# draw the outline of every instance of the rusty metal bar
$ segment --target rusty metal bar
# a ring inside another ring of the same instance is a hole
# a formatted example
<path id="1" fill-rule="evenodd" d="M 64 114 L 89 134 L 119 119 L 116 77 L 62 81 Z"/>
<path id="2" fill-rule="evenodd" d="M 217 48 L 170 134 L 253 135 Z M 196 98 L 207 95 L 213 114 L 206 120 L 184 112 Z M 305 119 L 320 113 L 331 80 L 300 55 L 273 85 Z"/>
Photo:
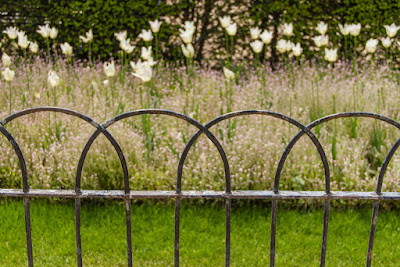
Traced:
<path id="1" fill-rule="evenodd" d="M 329 195 L 324 191 L 288 191 L 282 190 L 277 193 L 270 191 L 242 190 L 232 191 L 230 195 L 223 191 L 182 191 L 178 194 L 174 191 L 132 191 L 126 196 L 123 190 L 83 190 L 78 194 L 72 190 L 58 190 L 36 189 L 32 189 L 25 194 L 22 189 L 0 189 L 0 197 L 33 198 L 46 198 L 53 197 L 58 198 L 81 199 L 119 199 L 123 200 L 127 197 L 132 200 L 135 199 L 250 199 L 281 200 L 298 199 L 321 200 L 379 200 L 383 201 L 400 200 L 400 192 L 383 192 L 379 194 L 375 192 L 335 191 L 331 191 Z"/>
<path id="2" fill-rule="evenodd" d="M 321 251 L 320 262 L 320 266 L 323 267 L 325 266 L 326 252 L 327 243 L 328 225 L 329 221 L 330 205 L 330 200 L 328 199 L 325 200 L 324 209 L 324 216 L 323 231 L 322 240 Z"/>
<path id="3" fill-rule="evenodd" d="M 231 238 L 230 240 L 231 232 L 231 199 L 228 197 L 226 200 L 225 206 L 226 214 L 226 231 L 225 256 L 225 266 L 228 267 L 230 266 L 230 250 Z"/>
<path id="4" fill-rule="evenodd" d="M 270 243 L 270 266 L 273 267 L 275 266 L 275 259 L 276 239 L 276 231 L 277 215 L 278 201 L 279 200 L 275 199 L 272 201 L 271 218 L 271 224 Z"/>

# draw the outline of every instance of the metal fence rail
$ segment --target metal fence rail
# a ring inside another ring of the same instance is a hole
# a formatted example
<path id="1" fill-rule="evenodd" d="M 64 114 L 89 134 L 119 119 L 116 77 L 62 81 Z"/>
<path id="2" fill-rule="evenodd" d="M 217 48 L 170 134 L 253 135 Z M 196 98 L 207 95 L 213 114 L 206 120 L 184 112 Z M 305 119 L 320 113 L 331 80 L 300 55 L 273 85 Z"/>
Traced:
<path id="1" fill-rule="evenodd" d="M 371 266 L 373 244 L 380 202 L 386 200 L 400 200 L 400 192 L 382 192 L 382 184 L 388 165 L 400 144 L 400 139 L 397 140 L 390 150 L 381 168 L 377 182 L 376 190 L 372 192 L 346 192 L 330 190 L 330 171 L 328 161 L 323 148 L 315 135 L 311 131 L 314 127 L 334 119 L 350 117 L 363 117 L 377 119 L 392 125 L 400 129 L 400 123 L 378 114 L 359 112 L 347 112 L 327 116 L 313 122 L 306 126 L 291 118 L 282 114 L 261 110 L 248 110 L 229 113 L 221 116 L 204 125 L 190 117 L 173 111 L 153 109 L 138 110 L 121 114 L 113 118 L 101 125 L 90 118 L 76 111 L 55 107 L 39 107 L 18 112 L 7 117 L 0 122 L 0 131 L 9 141 L 18 157 L 22 175 L 23 189 L 0 189 L 0 197 L 10 197 L 23 198 L 24 204 L 26 236 L 27 244 L 28 266 L 33 266 L 33 255 L 29 200 L 33 197 L 47 197 L 70 198 L 75 199 L 75 218 L 77 266 L 82 266 L 81 227 L 81 199 L 100 198 L 120 199 L 125 201 L 126 219 L 127 253 L 127 265 L 132 266 L 133 262 L 131 232 L 131 199 L 175 199 L 175 229 L 174 260 L 175 266 L 179 266 L 180 207 L 182 199 L 224 199 L 226 218 L 225 266 L 230 266 L 230 229 L 231 203 L 232 199 L 272 199 L 270 247 L 270 266 L 275 266 L 275 251 L 278 201 L 282 199 L 319 199 L 325 201 L 324 208 L 320 266 L 325 266 L 326 251 L 330 206 L 330 201 L 339 199 L 360 200 L 374 200 L 373 211 L 366 261 L 366 266 Z M 6 124 L 19 117 L 38 112 L 53 112 L 62 113 L 80 118 L 95 127 L 96 129 L 85 145 L 77 166 L 75 186 L 75 190 L 50 190 L 29 189 L 26 163 L 22 151 L 12 135 L 5 129 Z M 180 158 L 178 167 L 175 191 L 130 191 L 127 163 L 119 144 L 106 129 L 116 122 L 126 118 L 146 114 L 156 114 L 170 116 L 183 120 L 198 128 L 198 132 L 195 133 L 185 147 Z M 249 116 L 252 115 L 260 115 L 272 117 L 288 122 L 297 127 L 299 131 L 287 146 L 282 155 L 277 168 L 272 191 L 231 191 L 230 169 L 228 160 L 223 148 L 218 140 L 209 130 L 213 126 L 224 120 L 240 116 Z M 205 134 L 218 150 L 224 166 L 225 178 L 225 191 L 182 191 L 181 183 L 184 163 L 191 147 L 201 134 Z M 325 177 L 325 191 L 279 191 L 279 181 L 284 164 L 291 150 L 304 133 L 308 136 L 316 147 L 323 165 Z M 122 166 L 124 181 L 124 190 L 81 190 L 81 183 L 82 170 L 88 152 L 95 139 L 101 134 L 105 135 L 116 151 Z"/>

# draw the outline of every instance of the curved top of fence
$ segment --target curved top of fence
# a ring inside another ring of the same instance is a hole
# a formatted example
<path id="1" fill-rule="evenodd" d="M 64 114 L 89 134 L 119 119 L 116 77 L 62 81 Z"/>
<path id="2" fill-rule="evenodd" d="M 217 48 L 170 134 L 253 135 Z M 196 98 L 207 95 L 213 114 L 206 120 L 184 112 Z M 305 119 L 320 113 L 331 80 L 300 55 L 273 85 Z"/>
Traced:
<path id="1" fill-rule="evenodd" d="M 95 121 L 91 118 L 83 114 L 73 110 L 65 108 L 55 107 L 36 107 L 38 108 L 33 108 L 20 111 L 10 115 L 1 121 L 0 125 L 4 126 L 8 123 L 17 118 L 30 114 L 41 112 L 56 112 L 65 114 L 77 117 L 87 122 L 96 128 L 100 132 L 104 134 L 111 143 L 115 149 L 118 155 L 123 169 L 124 177 L 124 182 L 125 192 L 128 193 L 129 191 L 129 182 L 128 171 L 126 161 L 121 149 L 119 145 L 111 134 L 101 125 Z M 80 194 L 80 179 L 78 183 L 75 184 L 75 191 Z M 24 164 L 20 166 L 24 175 L 23 166 L 27 165 L 24 160 Z M 23 174 L 24 185 L 27 182 L 27 175 L 25 178 Z"/>
<path id="2" fill-rule="evenodd" d="M 325 174 L 326 192 L 330 192 L 330 182 L 329 165 L 324 151 L 320 143 L 313 133 L 301 123 L 297 121 L 292 118 L 282 114 L 274 112 L 262 110 L 245 110 L 241 111 L 237 111 L 222 115 L 204 125 L 208 129 L 222 121 L 231 118 L 240 116 L 253 115 L 264 115 L 269 116 L 283 120 L 288 122 L 297 127 L 301 129 L 302 133 L 306 133 L 310 138 L 316 147 L 322 160 Z M 182 175 L 183 164 L 189 149 L 193 144 L 197 140 L 201 133 L 199 130 L 189 141 L 182 154 L 178 169 L 178 177 L 180 178 Z M 278 191 L 279 179 L 275 180 L 274 191 L 276 194 Z"/>
<path id="3" fill-rule="evenodd" d="M 400 130 L 400 123 L 394 120 L 379 114 L 372 113 L 366 112 L 345 112 L 343 113 L 339 113 L 326 116 L 315 121 L 307 125 L 307 128 L 311 130 L 315 127 L 321 124 L 335 119 L 342 118 L 359 117 L 372 118 L 380 120 L 388 123 L 394 126 Z M 279 162 L 278 167 L 275 178 L 278 181 L 284 164 L 290 151 L 303 134 L 305 132 L 300 131 L 290 142 L 287 146 Z M 376 192 L 380 192 L 383 180 L 384 175 L 387 167 L 393 155 L 397 148 L 400 144 L 400 140 L 398 140 L 392 148 L 385 160 L 379 175 Z"/>
<path id="4" fill-rule="evenodd" d="M 168 110 L 158 109 L 142 109 L 128 112 L 118 115 L 104 123 L 102 127 L 107 128 L 116 122 L 129 117 L 140 115 L 152 114 L 165 115 L 172 116 L 177 118 L 182 119 L 193 125 L 199 129 L 199 131 L 204 132 L 217 148 L 223 162 L 225 172 L 226 192 L 229 193 L 231 192 L 230 176 L 230 170 L 228 161 L 225 153 L 220 143 L 211 132 L 199 122 L 188 116 L 180 113 Z M 92 135 L 86 145 L 82 153 L 77 172 L 77 180 L 80 179 L 82 169 L 86 154 L 92 144 L 99 134 L 97 129 Z M 177 184 L 176 193 L 181 193 L 181 186 Z M 178 172 L 177 180 L 180 182 L 182 174 Z M 181 157 L 183 157 L 183 153 Z"/>

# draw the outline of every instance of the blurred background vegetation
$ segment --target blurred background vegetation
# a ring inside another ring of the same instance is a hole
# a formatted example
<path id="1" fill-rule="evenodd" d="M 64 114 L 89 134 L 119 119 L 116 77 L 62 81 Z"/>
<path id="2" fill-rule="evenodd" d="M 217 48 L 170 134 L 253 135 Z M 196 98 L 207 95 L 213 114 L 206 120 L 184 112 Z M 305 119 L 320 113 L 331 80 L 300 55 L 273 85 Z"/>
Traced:
<path id="1" fill-rule="evenodd" d="M 339 47 L 341 54 L 352 53 L 353 37 L 348 40 L 350 51 L 343 51 L 343 37 L 339 32 L 338 23 L 362 23 L 362 31 L 357 41 L 358 45 L 364 44 L 370 38 L 386 37 L 384 25 L 393 23 L 400 24 L 400 0 L 317 0 L 313 1 L 297 0 L 236 0 L 232 1 L 192 0 L 172 0 L 168 1 L 156 0 L 90 0 L 86 1 L 66 0 L 2 0 L 0 4 L 1 16 L 0 31 L 9 26 L 16 26 L 25 31 L 31 40 L 37 40 L 41 48 L 45 47 L 44 39 L 36 32 L 38 26 L 47 23 L 59 29 L 57 43 L 69 42 L 74 48 L 75 58 L 87 59 L 88 47 L 79 41 L 78 35 L 84 35 L 89 29 L 93 29 L 94 41 L 92 45 L 93 53 L 99 59 L 104 60 L 118 53 L 119 47 L 113 33 L 127 30 L 130 38 L 137 46 L 141 46 L 141 40 L 137 37 L 142 29 L 149 29 L 148 21 L 158 19 L 164 21 L 158 36 L 162 48 L 161 52 L 165 60 L 175 62 L 183 59 L 180 47 L 181 42 L 178 37 L 178 29 L 183 21 L 190 20 L 194 21 L 197 27 L 194 43 L 196 54 L 195 58 L 198 63 L 207 63 L 207 59 L 216 59 L 220 50 L 224 51 L 225 44 L 224 33 L 217 20 L 218 16 L 229 15 L 238 23 L 239 29 L 235 38 L 240 58 L 253 57 L 248 45 L 250 26 L 258 26 L 263 29 L 269 28 L 275 31 L 268 60 L 275 63 L 278 59 L 275 47 L 279 25 L 284 22 L 293 22 L 295 35 L 290 40 L 295 43 L 300 42 L 304 50 L 304 55 L 308 60 L 316 54 L 310 48 L 314 45 L 310 38 L 317 35 L 314 27 L 320 20 L 329 24 L 330 48 Z M 250 53 L 242 53 L 241 47 L 246 47 Z"/>

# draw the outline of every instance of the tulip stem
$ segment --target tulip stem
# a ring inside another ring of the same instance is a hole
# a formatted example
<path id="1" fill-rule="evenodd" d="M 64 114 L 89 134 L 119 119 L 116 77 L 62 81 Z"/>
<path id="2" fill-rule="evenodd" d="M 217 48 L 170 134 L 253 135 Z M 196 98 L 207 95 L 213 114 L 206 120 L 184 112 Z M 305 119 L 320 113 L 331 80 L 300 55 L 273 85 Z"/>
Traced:
<path id="1" fill-rule="evenodd" d="M 9 88 L 9 114 L 11 114 L 12 108 L 12 93 L 11 82 L 9 81 L 7 81 Z"/>

